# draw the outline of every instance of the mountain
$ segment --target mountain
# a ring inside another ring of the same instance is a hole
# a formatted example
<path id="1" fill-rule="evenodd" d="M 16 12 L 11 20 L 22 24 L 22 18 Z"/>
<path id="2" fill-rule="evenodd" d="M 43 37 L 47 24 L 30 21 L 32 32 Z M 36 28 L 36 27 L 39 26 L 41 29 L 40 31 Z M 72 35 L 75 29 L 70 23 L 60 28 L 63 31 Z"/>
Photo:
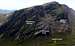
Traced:
<path id="1" fill-rule="evenodd" d="M 51 37 L 53 34 L 58 33 L 70 33 L 71 31 L 69 19 L 68 14 L 67 8 L 68 10 L 71 9 L 67 6 L 62 4 L 60 4 L 57 2 L 49 2 L 51 3 L 42 4 L 44 5 L 35 6 L 23 9 L 17 10 L 9 17 L 10 19 L 0 27 L 0 31 L 1 37 L 0 38 L 13 39 L 18 40 L 16 39 L 21 39 L 19 40 L 23 39 L 27 39 L 36 37 L 41 36 L 43 36 L 43 34 L 49 37 Z"/>
<path id="2" fill-rule="evenodd" d="M 0 26 L 4 23 L 8 21 L 9 15 L 10 17 L 12 13 L 13 15 L 14 10 L 6 10 L 0 9 Z"/>
<path id="3" fill-rule="evenodd" d="M 0 9 L 0 14 L 6 14 L 16 11 L 14 10 L 8 10 Z"/>

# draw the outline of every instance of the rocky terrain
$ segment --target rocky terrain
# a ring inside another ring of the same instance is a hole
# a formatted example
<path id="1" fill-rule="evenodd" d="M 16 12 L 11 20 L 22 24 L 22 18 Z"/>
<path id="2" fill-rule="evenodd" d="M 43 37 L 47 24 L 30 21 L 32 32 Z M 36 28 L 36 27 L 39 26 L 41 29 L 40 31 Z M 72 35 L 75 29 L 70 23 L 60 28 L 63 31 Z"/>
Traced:
<path id="1" fill-rule="evenodd" d="M 59 4 L 58 2 L 50 2 L 52 3 L 47 3 L 42 5 L 36 6 L 35 6 L 28 8 L 17 10 L 10 16 L 8 21 L 2 25 L 0 27 L 0 39 L 4 39 L 19 40 L 24 40 L 28 39 L 39 38 L 40 36 L 41 40 L 43 38 L 49 39 L 51 37 L 56 37 L 55 33 L 56 35 L 56 33 L 61 34 L 66 34 L 64 35 L 70 34 L 72 30 L 71 29 L 71 25 L 72 19 L 70 14 L 68 10 L 73 10 L 67 6 L 63 4 Z"/>
<path id="2" fill-rule="evenodd" d="M 5 31 L 7 36 L 5 37 L 9 36 L 7 37 L 14 37 L 12 36 L 17 37 L 17 35 L 21 35 L 21 33 L 24 34 L 26 34 L 27 31 L 27 33 L 30 32 L 28 35 L 30 34 L 31 36 L 34 32 L 34 35 L 37 31 L 38 32 L 42 30 L 46 30 L 44 31 L 48 30 L 50 33 L 51 35 L 51 31 L 53 34 L 56 30 L 58 32 L 62 32 L 66 31 L 64 32 L 68 31 L 68 29 L 64 29 L 67 28 L 69 28 L 69 25 L 68 20 L 69 22 L 68 18 L 67 14 L 66 14 L 64 9 L 64 5 L 62 5 L 56 2 L 51 2 L 53 3 L 50 3 L 38 6 L 35 6 L 31 8 L 22 9 L 14 12 L 12 16 L 9 17 L 11 18 L 7 21 L 9 22 L 7 22 L 1 26 L 0 31 L 4 33 Z M 64 25 L 66 27 L 64 28 Z M 61 29 L 58 29 L 59 28 Z"/>

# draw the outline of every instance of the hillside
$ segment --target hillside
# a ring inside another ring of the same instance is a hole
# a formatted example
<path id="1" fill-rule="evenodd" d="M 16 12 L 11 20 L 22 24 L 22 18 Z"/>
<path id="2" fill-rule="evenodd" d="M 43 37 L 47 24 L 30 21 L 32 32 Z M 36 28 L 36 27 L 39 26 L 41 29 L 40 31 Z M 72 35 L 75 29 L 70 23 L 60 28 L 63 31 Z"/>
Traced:
<path id="1" fill-rule="evenodd" d="M 28 8 L 17 10 L 10 16 L 8 21 L 1 26 L 0 27 L 0 38 L 6 40 L 10 40 L 8 41 L 15 40 L 13 41 L 17 40 L 21 42 L 18 44 L 23 43 L 25 42 L 26 43 L 24 40 L 28 40 L 29 42 L 29 38 L 31 42 L 32 40 L 34 44 L 34 46 L 38 44 L 42 42 L 39 42 L 41 38 L 44 43 L 41 43 L 43 44 L 47 42 L 49 41 L 48 40 L 51 40 L 51 38 L 59 38 L 66 39 L 63 37 L 67 37 L 65 36 L 70 35 L 72 30 L 71 29 L 71 23 L 72 19 L 70 13 L 69 14 L 68 10 L 72 10 L 67 6 L 62 4 L 60 4 L 57 2 L 49 2 L 51 3 L 42 4 L 44 5 L 35 6 Z M 25 45 L 29 46 L 31 45 L 32 46 L 33 46 L 32 44 L 28 45 L 28 41 L 27 44 Z M 34 42 L 37 41 L 37 44 Z M 42 46 L 44 45 L 39 45 L 37 45 L 40 46 Z M 44 46 L 45 46 L 48 44 L 48 43 L 45 45 Z M 47 39 L 47 41 L 45 40 Z M 66 41 L 65 39 L 64 41 Z M 68 45 L 68 42 L 67 43 Z"/>
<path id="2" fill-rule="evenodd" d="M 0 26 L 8 21 L 10 15 L 11 16 L 12 15 L 14 11 L 8 10 L 4 10 L 0 9 Z"/>

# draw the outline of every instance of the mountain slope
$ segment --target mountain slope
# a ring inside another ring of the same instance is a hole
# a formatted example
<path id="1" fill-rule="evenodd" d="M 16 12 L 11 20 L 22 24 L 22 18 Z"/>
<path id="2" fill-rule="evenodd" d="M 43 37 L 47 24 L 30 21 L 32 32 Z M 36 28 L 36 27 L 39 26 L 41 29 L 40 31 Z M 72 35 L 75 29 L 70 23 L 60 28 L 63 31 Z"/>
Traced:
<path id="1" fill-rule="evenodd" d="M 36 36 L 37 33 L 38 35 L 41 31 L 42 32 L 48 31 L 49 33 L 49 37 L 53 34 L 55 34 L 57 32 L 70 32 L 69 27 L 70 29 L 68 17 L 65 13 L 66 13 L 64 10 L 64 8 L 65 6 L 56 2 L 53 2 L 49 3 L 42 5 L 32 7 L 19 10 L 15 11 L 11 17 L 10 15 L 10 19 L 7 21 L 9 22 L 7 22 L 0 27 L 0 33 L 5 35 L 1 37 L 3 37 L 7 38 L 8 40 L 8 38 L 17 39 L 23 39 L 34 38 L 32 37 Z M 38 33 L 36 32 L 40 32 Z"/>

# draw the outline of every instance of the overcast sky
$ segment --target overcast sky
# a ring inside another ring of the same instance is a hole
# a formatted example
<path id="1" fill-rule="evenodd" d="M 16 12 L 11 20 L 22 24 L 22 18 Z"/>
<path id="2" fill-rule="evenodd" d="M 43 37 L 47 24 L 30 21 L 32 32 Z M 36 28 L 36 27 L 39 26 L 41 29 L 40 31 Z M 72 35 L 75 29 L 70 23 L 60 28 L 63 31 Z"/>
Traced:
<path id="1" fill-rule="evenodd" d="M 33 6 L 38 5 L 39 5 L 49 2 L 56 1 L 62 4 L 65 4 L 69 6 L 69 7 L 74 9 L 75 11 L 75 0 L 0 0 L 0 9 L 6 9 L 11 10 L 15 9 L 16 10 L 24 8 Z"/>

